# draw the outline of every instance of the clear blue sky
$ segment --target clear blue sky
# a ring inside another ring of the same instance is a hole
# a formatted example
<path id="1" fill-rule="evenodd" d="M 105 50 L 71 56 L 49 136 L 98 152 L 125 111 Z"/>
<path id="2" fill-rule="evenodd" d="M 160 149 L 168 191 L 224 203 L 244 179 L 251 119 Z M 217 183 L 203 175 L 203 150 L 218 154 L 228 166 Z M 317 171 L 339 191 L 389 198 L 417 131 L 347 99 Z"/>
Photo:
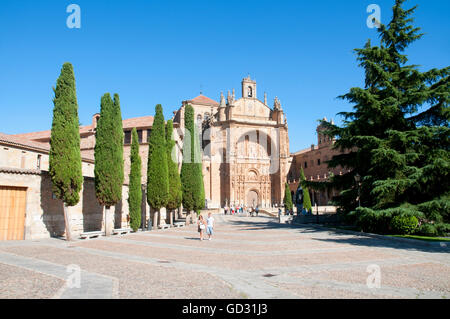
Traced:
<path id="1" fill-rule="evenodd" d="M 240 80 L 249 74 L 258 81 L 258 96 L 261 100 L 266 90 L 271 106 L 275 96 L 279 96 L 288 119 L 291 153 L 316 142 L 315 128 L 318 119 L 325 116 L 339 121 L 336 112 L 351 110 L 351 104 L 335 99 L 338 95 L 346 93 L 350 87 L 363 85 L 363 74 L 357 65 L 352 49 L 362 47 L 368 38 L 376 39 L 376 31 L 366 26 L 367 6 L 374 2 L 381 7 L 382 23 L 389 21 L 394 0 L 296 1 L 234 0 L 135 1 L 101 0 L 41 1 L 1 0 L 0 6 L 0 132 L 11 134 L 49 129 L 51 127 L 53 88 L 64 62 L 69 61 L 74 65 L 76 79 L 80 121 L 85 125 L 90 124 L 92 115 L 99 111 L 100 98 L 105 92 L 120 93 L 123 118 L 153 115 L 155 104 L 162 104 L 167 118 L 180 106 L 181 101 L 198 95 L 202 86 L 205 96 L 218 100 L 221 92 L 234 88 L 240 98 Z M 415 25 L 420 26 L 427 35 L 408 50 L 411 63 L 422 65 L 424 69 L 449 66 L 450 49 L 450 27 L 448 23 L 450 0 L 408 0 L 405 7 L 419 4 Z M 73 2 L 81 7 L 81 29 L 68 29 L 66 7 Z"/>

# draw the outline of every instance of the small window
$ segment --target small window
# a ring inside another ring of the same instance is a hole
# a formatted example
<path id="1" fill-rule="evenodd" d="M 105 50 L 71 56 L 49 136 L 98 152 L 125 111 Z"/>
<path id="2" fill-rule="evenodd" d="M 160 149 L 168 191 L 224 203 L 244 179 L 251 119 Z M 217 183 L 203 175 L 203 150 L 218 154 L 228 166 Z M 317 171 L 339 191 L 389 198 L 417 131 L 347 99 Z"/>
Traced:
<path id="1" fill-rule="evenodd" d="M 321 158 L 317 159 L 317 163 L 320 167 L 321 164 L 321 160 L 320 159 Z"/>
<path id="2" fill-rule="evenodd" d="M 308 166 L 306 160 L 304 163 L 304 168 L 307 168 Z"/>
<path id="3" fill-rule="evenodd" d="M 140 145 L 142 142 L 142 132 L 143 134 L 142 130 L 138 130 L 137 132 L 138 136 L 138 141 Z"/>
<path id="4" fill-rule="evenodd" d="M 40 170 L 41 168 L 41 155 L 38 155 L 37 158 L 37 169 Z"/>
<path id="5" fill-rule="evenodd" d="M 125 131 L 124 134 L 124 144 L 127 145 L 131 143 L 131 131 Z"/>
<path id="6" fill-rule="evenodd" d="M 147 129 L 147 142 L 148 144 L 151 134 L 152 129 L 151 131 L 151 129 Z"/>
<path id="7" fill-rule="evenodd" d="M 250 85 L 248 88 L 248 97 L 252 97 L 253 95 L 252 88 Z"/>

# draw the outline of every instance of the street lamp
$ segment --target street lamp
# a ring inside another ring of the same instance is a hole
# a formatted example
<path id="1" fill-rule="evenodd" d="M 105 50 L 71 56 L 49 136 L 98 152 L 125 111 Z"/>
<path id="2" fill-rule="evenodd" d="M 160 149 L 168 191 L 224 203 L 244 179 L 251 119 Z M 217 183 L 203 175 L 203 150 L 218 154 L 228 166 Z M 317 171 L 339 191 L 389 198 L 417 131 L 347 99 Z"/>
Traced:
<path id="1" fill-rule="evenodd" d="M 356 184 L 357 182 L 358 190 L 358 206 L 361 207 L 360 202 L 360 192 L 361 180 L 361 176 L 357 173 L 354 177 Z"/>

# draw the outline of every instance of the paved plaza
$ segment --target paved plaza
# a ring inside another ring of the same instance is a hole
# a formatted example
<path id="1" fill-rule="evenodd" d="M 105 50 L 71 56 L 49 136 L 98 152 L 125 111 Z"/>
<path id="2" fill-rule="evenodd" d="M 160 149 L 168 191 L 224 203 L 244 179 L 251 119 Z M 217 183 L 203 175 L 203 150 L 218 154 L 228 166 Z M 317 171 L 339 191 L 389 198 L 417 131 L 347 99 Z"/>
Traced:
<path id="1" fill-rule="evenodd" d="M 336 231 L 316 226 L 300 226 L 280 225 L 272 218 L 215 215 L 216 223 L 215 237 L 210 241 L 199 241 L 196 225 L 180 228 L 135 233 L 124 236 L 75 241 L 70 243 L 57 239 L 49 239 L 37 241 L 0 242 L 0 298 L 171 298 L 192 299 L 215 298 L 374 298 L 450 298 L 450 251 L 447 246 L 418 244 L 383 239 Z M 379 274 L 379 288 L 373 285 L 378 282 L 367 278 Z"/>

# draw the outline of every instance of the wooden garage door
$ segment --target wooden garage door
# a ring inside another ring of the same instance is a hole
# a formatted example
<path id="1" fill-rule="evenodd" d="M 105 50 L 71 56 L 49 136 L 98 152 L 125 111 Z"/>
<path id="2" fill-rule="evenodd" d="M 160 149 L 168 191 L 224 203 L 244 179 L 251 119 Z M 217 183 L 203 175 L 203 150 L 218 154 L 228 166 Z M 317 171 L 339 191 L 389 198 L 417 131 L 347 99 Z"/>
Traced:
<path id="1" fill-rule="evenodd" d="M 22 188 L 5 186 L 0 186 L 0 240 L 24 240 L 24 229 L 26 205 L 26 188 Z"/>

